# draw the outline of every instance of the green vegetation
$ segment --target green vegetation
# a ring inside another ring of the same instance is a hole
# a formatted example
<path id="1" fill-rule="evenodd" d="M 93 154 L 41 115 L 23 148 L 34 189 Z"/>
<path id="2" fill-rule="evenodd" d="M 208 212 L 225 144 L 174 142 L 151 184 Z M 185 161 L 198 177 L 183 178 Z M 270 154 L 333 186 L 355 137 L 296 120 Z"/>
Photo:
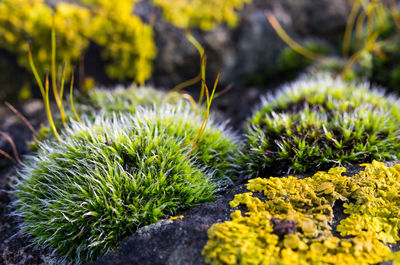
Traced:
<path id="1" fill-rule="evenodd" d="M 132 86 L 128 88 L 118 87 L 112 90 L 102 89 L 94 89 L 89 91 L 87 95 L 82 95 L 76 99 L 77 109 L 80 115 L 90 115 L 92 118 L 100 112 L 105 115 L 112 116 L 113 112 L 122 113 L 135 113 L 138 107 L 151 107 L 154 105 L 159 105 L 163 103 L 176 104 L 186 104 L 179 93 L 171 92 L 170 93 L 149 87 L 142 87 Z"/>
<path id="2" fill-rule="evenodd" d="M 232 220 L 213 225 L 208 232 L 209 240 L 203 251 L 207 262 L 215 265 L 240 264 L 254 265 L 267 264 L 374 264 L 395 259 L 394 264 L 399 264 L 399 252 L 393 253 L 385 243 L 395 243 L 400 239 L 398 235 L 400 222 L 398 192 L 400 185 L 400 164 L 388 168 L 382 163 L 373 160 L 372 164 L 363 164 L 365 170 L 351 177 L 342 176 L 346 168 L 333 168 L 326 172 L 319 171 L 312 177 L 301 179 L 293 177 L 278 178 L 272 177 L 268 179 L 257 178 L 249 181 L 246 188 L 251 192 L 235 195 L 234 200 L 230 202 L 230 207 L 246 206 L 247 210 L 244 217 L 239 209 L 231 215 Z M 336 230 L 343 238 L 333 235 L 334 204 L 343 201 L 344 213 L 349 215 L 342 220 Z M 262 193 L 265 197 L 253 196 L 252 192 Z"/>
<path id="3" fill-rule="evenodd" d="M 65 106 L 66 119 L 68 123 L 73 120 L 77 120 L 76 116 L 81 117 L 84 117 L 89 120 L 94 121 L 98 115 L 110 118 L 121 113 L 126 114 L 134 114 L 137 108 L 145 108 L 162 105 L 162 104 L 179 105 L 185 106 L 199 112 L 204 111 L 201 109 L 199 110 L 184 99 L 181 94 L 174 92 L 166 92 L 149 87 L 142 87 L 132 86 L 128 88 L 120 87 L 111 90 L 95 88 L 91 90 L 86 94 L 80 93 L 75 98 L 75 105 L 77 116 L 72 109 L 72 104 Z M 32 151 L 37 150 L 39 142 L 40 142 L 44 139 L 48 139 L 54 137 L 51 128 L 47 126 L 43 126 L 38 132 L 38 135 L 30 145 Z M 62 119 L 57 115 L 54 120 L 57 129 L 63 129 Z"/>
<path id="4" fill-rule="evenodd" d="M 16 212 L 23 220 L 22 229 L 33 236 L 35 243 L 52 248 L 69 262 L 78 263 L 93 259 L 116 247 L 123 238 L 133 233 L 140 227 L 175 214 L 184 209 L 212 199 L 215 192 L 231 184 L 235 168 L 233 162 L 238 151 L 235 139 L 221 127 L 209 120 L 207 127 L 198 140 L 196 148 L 192 149 L 193 143 L 202 125 L 202 117 L 182 105 L 178 106 L 165 105 L 157 108 L 137 108 L 135 114 L 99 115 L 92 121 L 85 119 L 82 124 L 73 121 L 61 135 L 61 141 L 45 140 L 39 143 L 39 149 L 25 160 L 14 191 Z"/>
<path id="5" fill-rule="evenodd" d="M 398 50 L 399 41 L 400 17 L 399 9 L 395 1 L 368 1 L 352 0 L 353 9 L 348 19 L 347 27 L 344 35 L 343 46 L 343 56 L 348 57 L 344 64 L 342 59 L 336 59 L 324 60 L 317 63 L 315 69 L 322 69 L 331 71 L 335 74 L 341 74 L 343 78 L 350 80 L 362 80 L 366 79 L 372 82 L 386 87 L 391 91 L 400 92 L 400 70 L 397 64 L 400 57 Z"/>
<path id="6" fill-rule="evenodd" d="M 239 161 L 248 177 L 264 176 L 271 173 L 302 172 L 324 169 L 333 165 L 340 165 L 350 163 L 369 162 L 375 159 L 383 161 L 396 159 L 400 158 L 400 144 L 398 140 L 400 136 L 400 103 L 397 98 L 390 96 L 385 96 L 383 92 L 369 89 L 369 83 L 360 84 L 344 82 L 326 75 L 321 75 L 314 78 L 304 79 L 285 86 L 273 96 L 268 96 L 247 124 L 245 131 L 247 135 L 245 141 L 243 151 Z"/>

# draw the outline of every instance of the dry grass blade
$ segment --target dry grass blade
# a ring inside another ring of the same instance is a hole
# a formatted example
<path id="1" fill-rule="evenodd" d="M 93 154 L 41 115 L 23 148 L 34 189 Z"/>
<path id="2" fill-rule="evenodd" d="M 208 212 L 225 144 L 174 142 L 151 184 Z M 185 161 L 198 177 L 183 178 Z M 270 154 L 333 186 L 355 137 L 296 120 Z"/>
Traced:
<path id="1" fill-rule="evenodd" d="M 64 91 L 65 80 L 66 70 L 66 62 L 64 62 L 62 74 L 60 88 L 60 99 L 62 103 Z"/>
<path id="2" fill-rule="evenodd" d="M 233 85 L 231 84 L 228 85 L 221 91 L 215 94 L 214 98 L 217 98 L 228 92 L 232 89 Z"/>
<path id="3" fill-rule="evenodd" d="M 364 44 L 364 35 L 363 37 L 364 31 L 364 24 L 367 17 L 367 13 L 363 11 L 359 14 L 359 15 L 357 19 L 355 29 L 356 41 L 358 46 L 356 47 L 360 49 Z"/>
<path id="4" fill-rule="evenodd" d="M 208 88 L 204 80 L 202 80 L 203 84 L 205 88 L 205 92 L 207 101 L 207 107 L 205 115 L 198 133 L 196 137 L 193 141 L 193 146 L 190 152 L 189 153 L 189 157 L 197 146 L 198 142 L 198 141 L 203 134 L 207 126 L 209 118 L 211 104 L 214 97 L 216 88 L 222 71 L 220 71 L 214 83 L 214 86 L 211 94 L 210 96 Z"/>
<path id="5" fill-rule="evenodd" d="M 4 151 L 1 149 L 0 150 L 0 154 L 2 155 L 15 164 L 18 165 L 18 162 L 8 154 Z"/>
<path id="6" fill-rule="evenodd" d="M 14 140 L 6 133 L 2 131 L 0 131 L 0 135 L 4 137 L 10 144 L 15 158 L 15 160 L 17 163 L 18 164 L 22 164 L 22 162 L 18 154 L 16 146 Z"/>
<path id="7" fill-rule="evenodd" d="M 45 90 L 43 86 L 43 84 L 38 73 L 35 65 L 33 59 L 32 52 L 30 47 L 29 45 L 28 52 L 28 57 L 30 65 L 31 68 L 38 85 L 40 89 L 40 91 L 44 100 L 45 97 Z"/>
<path id="8" fill-rule="evenodd" d="M 82 123 L 81 119 L 79 117 L 79 115 L 78 115 L 74 105 L 73 96 L 73 92 L 74 76 L 74 72 L 72 68 L 72 73 L 70 85 L 70 101 L 72 110 L 75 116 L 79 123 Z"/>
<path id="9" fill-rule="evenodd" d="M 201 74 L 200 72 L 197 76 L 189 80 L 183 82 L 174 87 L 171 91 L 172 92 L 178 92 L 187 87 L 195 84 L 201 80 Z"/>
<path id="10" fill-rule="evenodd" d="M 197 111 L 198 111 L 198 106 L 195 100 L 194 100 L 192 96 L 186 93 L 180 93 L 180 95 L 179 93 L 180 97 L 189 101 L 194 109 Z"/>
<path id="11" fill-rule="evenodd" d="M 56 77 L 56 37 L 55 22 L 54 17 L 53 15 L 52 22 L 51 43 L 51 75 L 53 91 L 56 103 L 60 111 L 60 114 L 63 125 L 65 126 L 66 122 L 66 118 L 64 109 L 57 86 Z"/>
<path id="12" fill-rule="evenodd" d="M 20 118 L 33 134 L 37 137 L 39 137 L 39 135 L 30 122 L 16 109 L 9 103 L 7 102 L 5 102 L 5 105 L 16 115 Z"/>
<path id="13" fill-rule="evenodd" d="M 199 53 L 201 58 L 201 67 L 200 74 L 199 74 L 202 80 L 205 80 L 206 76 L 206 57 L 204 48 L 201 45 L 194 37 L 191 33 L 189 28 L 187 28 L 186 32 L 186 36 L 189 42 L 191 42 L 195 47 Z M 204 97 L 205 88 L 203 82 L 201 85 L 201 88 L 199 100 L 199 105 L 201 105 L 203 101 Z"/>
<path id="14" fill-rule="evenodd" d="M 52 116 L 49 100 L 49 74 L 47 70 L 46 72 L 45 91 L 46 92 L 45 97 L 45 104 L 48 120 L 53 131 L 58 141 L 61 142 L 60 138 L 54 123 Z"/>
<path id="15" fill-rule="evenodd" d="M 315 60 L 319 60 L 323 59 L 323 57 L 308 50 L 293 40 L 284 30 L 276 18 L 270 11 L 266 11 L 265 14 L 269 22 L 274 29 L 282 40 L 290 47 L 295 51 L 300 54 L 310 59 Z"/>
<path id="16" fill-rule="evenodd" d="M 375 51 L 378 46 L 376 41 L 379 36 L 380 32 L 379 31 L 375 31 L 373 35 L 368 39 L 363 49 L 360 50 L 353 54 L 349 59 L 346 64 L 342 73 L 342 76 L 345 76 L 347 73 L 352 67 L 359 59 L 365 51 Z"/>
<path id="17" fill-rule="evenodd" d="M 394 21 L 397 28 L 400 29 L 400 14 L 397 5 L 396 0 L 390 0 L 390 8 L 392 15 Z"/>
<path id="18" fill-rule="evenodd" d="M 355 23 L 356 23 L 357 14 L 359 10 L 361 5 L 360 1 L 356 0 L 355 0 L 353 4 L 352 9 L 347 21 L 344 37 L 343 44 L 343 55 L 346 56 L 349 54 L 351 37 L 353 28 Z"/>

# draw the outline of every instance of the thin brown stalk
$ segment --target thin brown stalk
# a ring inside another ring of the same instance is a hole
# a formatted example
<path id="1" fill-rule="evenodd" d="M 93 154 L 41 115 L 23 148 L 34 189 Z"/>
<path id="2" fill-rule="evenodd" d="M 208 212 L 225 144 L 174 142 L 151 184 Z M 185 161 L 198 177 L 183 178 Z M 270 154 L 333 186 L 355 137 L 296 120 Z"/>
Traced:
<path id="1" fill-rule="evenodd" d="M 208 88 L 204 80 L 202 80 L 205 90 L 207 107 L 206 112 L 201 125 L 198 133 L 196 137 L 193 141 L 193 146 L 190 152 L 189 151 L 189 156 L 191 155 L 194 150 L 197 146 L 200 138 L 203 134 L 207 126 L 209 119 L 210 109 L 212 101 L 214 97 L 216 88 L 222 71 L 220 71 L 214 83 L 214 87 L 210 96 Z"/>
<path id="2" fill-rule="evenodd" d="M 82 123 L 81 119 L 80 119 L 78 114 L 74 105 L 73 94 L 74 75 L 74 71 L 72 68 L 72 72 L 70 84 L 70 101 L 72 110 L 75 116 L 79 123 Z"/>
<path id="3" fill-rule="evenodd" d="M 197 76 L 189 80 L 183 82 L 175 86 L 171 91 L 172 92 L 178 92 L 183 89 L 187 87 L 195 84 L 201 80 L 201 74 L 200 72 Z"/>
<path id="4" fill-rule="evenodd" d="M 12 148 L 13 153 L 15 158 L 15 160 L 18 164 L 22 164 L 22 162 L 18 154 L 16 146 L 14 140 L 6 133 L 2 131 L 0 131 L 0 135 L 4 137 L 10 144 Z"/>
<path id="5" fill-rule="evenodd" d="M 198 106 L 196 102 L 191 95 L 190 95 L 186 93 L 180 93 L 179 96 L 184 99 L 188 100 L 196 111 L 198 111 Z"/>
<path id="6" fill-rule="evenodd" d="M 39 137 L 39 136 L 38 132 L 37 132 L 29 121 L 16 109 L 9 103 L 7 102 L 5 102 L 5 105 L 16 115 L 20 118 L 33 134 L 37 137 Z"/>
<path id="7" fill-rule="evenodd" d="M 18 165 L 18 162 L 8 154 L 4 151 L 1 149 L 0 150 L 0 154 L 2 155 L 15 164 Z"/>
<path id="8" fill-rule="evenodd" d="M 394 21 L 397 28 L 400 29 L 400 14 L 397 5 L 396 0 L 390 0 L 390 8 L 392 15 Z"/>
<path id="9" fill-rule="evenodd" d="M 223 90 L 215 94 L 214 98 L 217 98 L 228 92 L 232 89 L 233 85 L 232 84 L 228 84 Z"/>
<path id="10" fill-rule="evenodd" d="M 310 59 L 315 60 L 321 60 L 323 57 L 308 50 L 293 40 L 284 30 L 277 19 L 276 18 L 270 11 L 266 11 L 265 13 L 266 17 L 271 25 L 282 40 L 291 48 L 298 53 Z"/>

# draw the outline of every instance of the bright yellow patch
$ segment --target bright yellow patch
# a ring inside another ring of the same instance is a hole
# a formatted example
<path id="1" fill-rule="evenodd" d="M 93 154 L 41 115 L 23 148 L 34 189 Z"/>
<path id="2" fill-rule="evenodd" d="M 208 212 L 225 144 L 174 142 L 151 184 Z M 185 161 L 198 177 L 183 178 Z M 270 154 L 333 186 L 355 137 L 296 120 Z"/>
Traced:
<path id="1" fill-rule="evenodd" d="M 18 57 L 18 64 L 29 69 L 28 54 L 29 41 L 31 41 L 32 51 L 39 69 L 46 69 L 50 64 L 50 47 L 51 43 L 50 39 L 51 33 L 52 15 L 54 15 L 57 38 L 57 65 L 62 65 L 64 61 L 78 63 L 79 59 L 86 51 L 91 41 L 101 47 L 101 57 L 108 62 L 106 69 L 109 76 L 116 79 L 134 78 L 136 82 L 142 83 L 151 76 L 152 68 L 152 61 L 156 55 L 156 50 L 151 26 L 143 23 L 139 17 L 133 14 L 134 5 L 138 0 L 82 0 L 81 4 L 63 3 L 58 3 L 54 10 L 42 0 L 2 0 L 0 4 L 0 48 L 4 49 Z M 45 75 L 41 71 L 40 76 Z"/>
<path id="2" fill-rule="evenodd" d="M 206 256 L 206 262 L 214 264 L 373 264 L 393 259 L 398 262 L 399 253 L 394 253 L 383 243 L 394 243 L 399 240 L 398 235 L 400 224 L 400 164 L 389 168 L 382 163 L 374 161 L 370 164 L 363 164 L 365 170 L 351 177 L 341 176 L 345 169 L 340 167 L 331 169 L 327 172 L 318 172 L 310 178 L 298 179 L 293 177 L 264 179 L 260 178 L 250 180 L 246 187 L 252 192 L 236 195 L 230 204 L 233 208 L 244 204 L 248 210 L 243 217 L 240 211 L 236 211 L 231 215 L 232 221 L 215 224 L 208 230 L 209 240 L 202 253 Z M 344 201 L 345 213 L 350 215 L 339 223 L 337 230 L 343 236 L 353 236 L 349 238 L 339 238 L 332 235 L 333 207 L 338 200 Z M 294 234 L 285 234 L 281 237 L 274 233 L 274 228 L 270 221 L 272 217 L 284 221 L 296 221 L 296 228 Z M 253 192 L 262 192 L 268 200 L 261 200 L 253 196 Z"/>
<path id="3" fill-rule="evenodd" d="M 178 215 L 180 216 L 174 216 L 169 218 L 169 220 L 173 220 L 182 219 L 185 217 L 182 215 Z"/>
<path id="4" fill-rule="evenodd" d="M 231 27 L 236 26 L 239 20 L 235 10 L 241 9 L 245 3 L 250 3 L 252 0 L 216 0 L 212 1 L 206 0 L 193 0 L 189 1 L 185 0 L 154 0 L 154 3 L 162 8 L 165 18 L 176 26 L 184 28 L 191 27 L 198 27 L 204 30 L 212 30 L 217 24 L 226 23 Z"/>

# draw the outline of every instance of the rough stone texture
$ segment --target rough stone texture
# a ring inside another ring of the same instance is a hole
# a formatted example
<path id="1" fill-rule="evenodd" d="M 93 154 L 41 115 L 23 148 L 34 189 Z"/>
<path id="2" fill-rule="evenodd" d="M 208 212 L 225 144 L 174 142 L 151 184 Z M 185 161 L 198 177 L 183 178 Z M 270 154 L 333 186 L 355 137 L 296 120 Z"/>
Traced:
<path id="1" fill-rule="evenodd" d="M 8 108 L 4 104 L 0 108 L 0 124 L 1 130 L 7 134 L 12 138 L 15 143 L 19 156 L 21 157 L 28 152 L 28 147 L 27 143 L 32 139 L 32 132 L 28 128 L 25 123 Z M 46 121 L 46 117 L 42 101 L 35 99 L 26 102 L 19 107 L 16 107 L 21 114 L 31 123 L 34 128 L 39 128 L 42 123 Z M 13 154 L 11 146 L 9 142 L 4 137 L 0 137 L 0 149 L 11 155 Z M 9 161 L 1 155 L 0 157 L 0 170 L 6 169 L 9 165 Z"/>
<path id="2" fill-rule="evenodd" d="M 12 208 L 11 204 L 13 197 L 11 192 L 12 188 L 11 186 L 17 169 L 7 160 L 2 155 L 0 158 L 0 264 L 27 265 L 34 265 L 43 263 L 43 255 L 44 251 L 32 246 L 31 241 L 27 236 L 19 233 L 18 221 L 15 217 L 11 216 Z M 14 140 L 18 153 L 21 158 L 28 152 L 28 143 L 32 138 L 32 134 L 24 123 L 7 108 L 4 106 L 0 106 L 0 124 L 1 130 L 7 133 Z M 41 123 L 45 121 L 45 114 L 43 104 L 40 100 L 30 100 L 21 105 L 16 107 L 31 123 L 35 128 L 39 127 Z M 12 150 L 10 145 L 3 136 L 0 139 L 0 149 L 12 155 Z"/>
<path id="3" fill-rule="evenodd" d="M 87 263 L 87 265 L 117 265 L 130 264 L 153 265 L 201 265 L 205 264 L 201 252 L 207 241 L 207 230 L 212 224 L 229 220 L 229 216 L 234 210 L 229 205 L 235 194 L 246 192 L 245 184 L 239 184 L 229 192 L 224 194 L 214 202 L 201 205 L 184 213 L 185 218 L 172 221 L 161 221 L 157 223 L 143 228 L 129 238 L 123 241 L 120 248 L 94 262 Z M 335 228 L 346 216 L 343 212 L 343 207 L 341 202 L 334 206 L 334 217 L 333 227 Z M 346 175 L 350 176 L 355 174 L 360 171 L 361 167 L 357 166 L 349 166 Z M 295 175 L 301 178 L 312 176 L 312 174 Z M 399 163 L 399 161 L 386 163 L 389 166 Z M 398 246 L 391 246 L 393 250 L 398 249 Z M 337 232 L 335 236 L 340 236 Z"/>
<path id="4" fill-rule="evenodd" d="M 286 45 L 278 36 L 267 20 L 264 13 L 267 10 L 271 11 L 278 19 L 288 34 L 300 43 L 310 39 L 317 39 L 323 43 L 337 45 L 343 33 L 350 8 L 347 0 L 322 0 L 316 2 L 312 0 L 254 0 L 252 4 L 247 5 L 240 12 L 241 21 L 237 28 L 230 29 L 223 25 L 216 27 L 213 31 L 207 32 L 192 30 L 193 34 L 205 47 L 208 60 L 208 81 L 212 82 L 217 72 L 223 68 L 223 74 L 221 78 L 221 84 L 226 85 L 230 83 L 240 86 L 251 75 L 268 66 L 272 67 L 276 64 L 277 58 Z M 161 84 L 166 87 L 171 87 L 183 81 L 196 76 L 199 70 L 199 57 L 196 50 L 185 38 L 185 30 L 174 27 L 163 20 L 159 10 L 150 7 L 149 0 L 145 0 L 137 4 L 135 12 L 146 21 L 150 21 L 150 17 L 154 12 L 158 18 L 154 24 L 155 38 L 158 49 L 158 54 L 154 64 L 154 76 L 151 81 L 157 85 Z"/>
<path id="5" fill-rule="evenodd" d="M 222 196 L 214 202 L 210 203 L 206 203 L 193 209 L 183 213 L 184 218 L 172 221 L 171 220 L 161 221 L 155 224 L 147 226 L 141 229 L 131 237 L 124 241 L 118 250 L 101 259 L 96 262 L 90 262 L 87 264 L 96 264 L 100 265 L 107 264 L 139 264 L 143 265 L 150 264 L 154 265 L 163 264 L 173 265 L 196 264 L 204 264 L 201 254 L 201 250 L 207 241 L 207 230 L 214 222 L 222 222 L 228 219 L 233 210 L 229 207 L 228 203 L 232 200 L 235 193 L 244 192 L 245 188 L 243 184 Z"/>

